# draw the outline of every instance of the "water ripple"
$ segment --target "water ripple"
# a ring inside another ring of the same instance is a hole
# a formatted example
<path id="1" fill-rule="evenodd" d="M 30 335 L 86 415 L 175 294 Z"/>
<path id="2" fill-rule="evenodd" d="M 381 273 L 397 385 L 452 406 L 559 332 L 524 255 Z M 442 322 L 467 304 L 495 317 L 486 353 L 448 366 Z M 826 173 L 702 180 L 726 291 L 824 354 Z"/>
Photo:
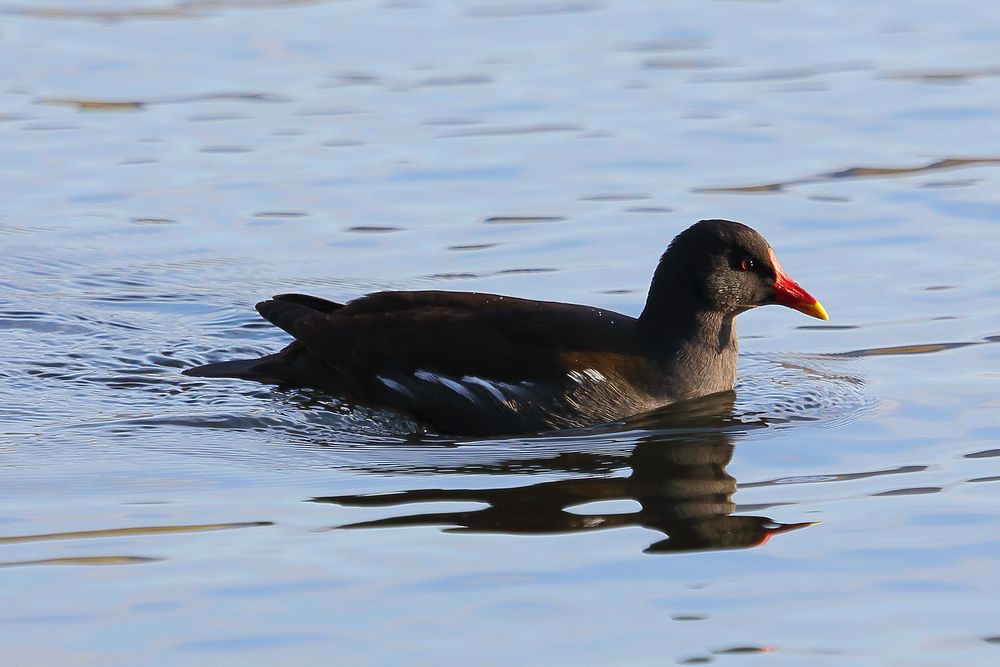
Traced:
<path id="1" fill-rule="evenodd" d="M 1000 164 L 1000 157 L 988 157 L 958 158 L 944 158 L 917 167 L 854 167 L 791 180 L 741 186 L 725 186 L 694 188 L 693 193 L 730 193 L 735 194 L 779 192 L 793 186 L 835 181 L 844 179 L 900 177 L 958 168 L 996 165 Z"/>

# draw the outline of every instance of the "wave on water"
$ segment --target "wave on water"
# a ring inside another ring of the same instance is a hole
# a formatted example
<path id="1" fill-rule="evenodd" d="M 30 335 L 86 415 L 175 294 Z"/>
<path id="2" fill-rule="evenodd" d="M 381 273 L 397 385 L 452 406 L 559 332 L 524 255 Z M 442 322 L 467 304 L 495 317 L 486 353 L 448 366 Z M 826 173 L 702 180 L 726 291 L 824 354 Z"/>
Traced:
<path id="1" fill-rule="evenodd" d="M 737 398 L 734 412 L 746 418 L 759 419 L 772 426 L 786 425 L 798 422 L 817 422 L 827 426 L 842 426 L 853 422 L 877 409 L 878 401 L 866 392 L 864 380 L 843 363 L 847 359 L 813 355 L 745 355 L 741 361 L 740 376 L 736 386 Z"/>

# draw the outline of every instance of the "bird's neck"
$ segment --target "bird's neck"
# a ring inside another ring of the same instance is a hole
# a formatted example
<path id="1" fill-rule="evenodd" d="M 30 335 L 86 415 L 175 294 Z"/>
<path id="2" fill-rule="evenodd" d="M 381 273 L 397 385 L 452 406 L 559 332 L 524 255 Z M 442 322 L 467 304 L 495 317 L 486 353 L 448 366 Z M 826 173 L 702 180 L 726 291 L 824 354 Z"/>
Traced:
<path id="1" fill-rule="evenodd" d="M 644 308 L 639 317 L 640 329 L 649 341 L 682 341 L 695 336 L 702 331 L 709 331 L 714 334 L 720 333 L 723 328 L 723 315 L 712 309 L 703 297 L 695 282 L 693 272 L 686 267 L 683 258 L 672 257 L 673 246 L 663 256 L 653 276 Z"/>
<path id="2" fill-rule="evenodd" d="M 661 303 L 652 311 L 648 304 L 639 319 L 640 332 L 653 356 L 660 359 L 660 369 L 666 389 L 676 400 L 695 397 L 732 389 L 735 382 L 738 356 L 738 346 L 735 324 L 735 315 L 704 309 L 692 309 L 689 301 L 686 308 L 670 309 L 670 303 Z"/>
<path id="3" fill-rule="evenodd" d="M 688 303 L 685 308 L 670 308 L 668 304 L 657 304 L 668 306 L 651 311 L 648 304 L 639 318 L 640 330 L 647 341 L 655 347 L 662 347 L 664 353 L 674 354 L 683 350 L 689 350 L 693 353 L 698 348 L 702 354 L 717 355 L 737 351 L 738 347 L 735 324 L 735 315 L 707 309 L 692 309 Z"/>

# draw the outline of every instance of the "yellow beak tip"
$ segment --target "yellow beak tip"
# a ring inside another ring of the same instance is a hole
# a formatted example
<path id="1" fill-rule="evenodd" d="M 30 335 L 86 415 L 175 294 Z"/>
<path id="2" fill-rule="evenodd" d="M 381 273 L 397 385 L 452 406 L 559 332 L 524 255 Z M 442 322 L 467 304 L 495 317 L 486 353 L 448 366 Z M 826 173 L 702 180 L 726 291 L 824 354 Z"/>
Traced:
<path id="1" fill-rule="evenodd" d="M 820 302 L 815 301 L 811 303 L 805 303 L 801 302 L 791 305 L 791 307 L 800 312 L 809 316 L 826 321 L 830 320 L 827 312 Z"/>

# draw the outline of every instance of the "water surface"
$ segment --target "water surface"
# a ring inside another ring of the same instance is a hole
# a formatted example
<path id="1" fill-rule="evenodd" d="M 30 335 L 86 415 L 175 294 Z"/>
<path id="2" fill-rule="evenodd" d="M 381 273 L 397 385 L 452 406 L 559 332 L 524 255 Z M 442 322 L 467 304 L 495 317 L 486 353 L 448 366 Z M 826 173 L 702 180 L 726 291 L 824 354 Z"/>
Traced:
<path id="1" fill-rule="evenodd" d="M 1000 73 L 995 10 L 988 4 L 720 2 L 194 2 L 97 0 L 78 3 L 5 3 L 0 38 L 0 196 L 0 644 L 7 664 L 316 664 L 619 664 L 951 665 L 996 663 L 1000 454 L 1000 236 L 1000 146 L 996 140 Z M 503 439 L 411 438 L 394 417 L 356 409 L 314 392 L 180 376 L 191 365 L 276 350 L 288 339 L 252 311 L 256 300 L 296 290 L 340 300 L 385 288 L 476 290 L 591 304 L 636 315 L 658 255 L 676 232 L 706 216 L 740 219 L 766 234 L 788 271 L 829 308 L 829 324 L 771 307 L 741 316 L 741 377 L 735 393 L 621 424 L 575 432 Z"/>

